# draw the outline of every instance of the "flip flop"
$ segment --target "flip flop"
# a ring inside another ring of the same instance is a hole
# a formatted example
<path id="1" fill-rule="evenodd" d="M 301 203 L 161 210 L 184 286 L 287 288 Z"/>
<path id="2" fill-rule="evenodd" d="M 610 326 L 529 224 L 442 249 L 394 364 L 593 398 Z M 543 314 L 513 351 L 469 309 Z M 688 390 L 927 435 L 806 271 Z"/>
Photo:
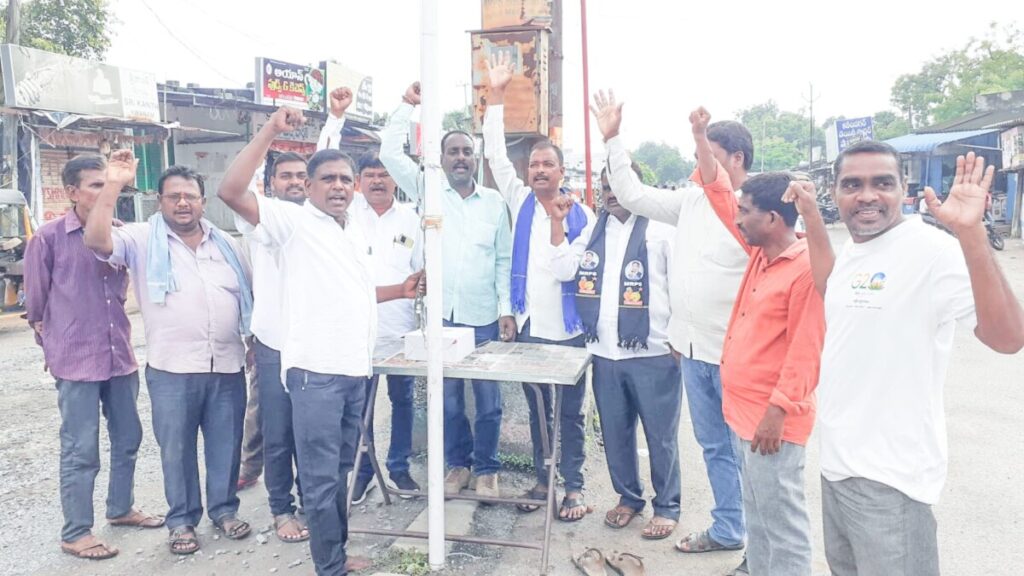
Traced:
<path id="1" fill-rule="evenodd" d="M 286 543 L 294 543 L 303 542 L 309 540 L 310 536 L 308 527 L 299 522 L 294 514 L 282 514 L 274 517 L 275 533 L 279 540 Z M 290 524 L 294 524 L 299 533 L 297 536 L 287 537 L 282 535 L 281 529 Z"/>
<path id="2" fill-rule="evenodd" d="M 546 500 L 548 495 L 547 487 L 543 487 L 536 485 L 521 497 L 536 500 Z M 538 510 L 540 506 L 529 504 L 516 504 L 516 508 L 523 513 L 530 513 Z"/>
<path id="3" fill-rule="evenodd" d="M 605 559 L 609 567 L 617 574 L 621 576 L 643 576 L 646 574 L 643 562 L 641 557 L 631 553 L 625 552 L 614 552 Z"/>
<path id="4" fill-rule="evenodd" d="M 678 523 L 677 522 L 666 518 L 656 516 L 647 523 L 641 534 L 642 538 L 648 540 L 661 540 L 670 536 L 674 531 Z M 668 523 L 656 523 L 655 520 L 660 520 L 668 520 Z"/>
<path id="5" fill-rule="evenodd" d="M 592 510 L 586 503 L 582 495 L 571 498 L 568 495 L 563 498 L 557 513 L 557 519 L 564 522 L 576 522 L 586 517 Z M 581 506 L 585 511 L 582 516 L 575 518 L 562 515 L 562 510 L 567 511 L 574 508 L 580 508 Z"/>
<path id="6" fill-rule="evenodd" d="M 582 573 L 588 576 L 602 576 L 606 575 L 605 565 L 606 559 L 601 551 L 595 548 L 588 548 L 581 554 L 572 558 L 573 565 Z"/>
<path id="7" fill-rule="evenodd" d="M 148 514 L 136 508 L 132 508 L 129 513 L 118 518 L 108 519 L 108 523 L 112 526 L 124 526 L 137 527 L 149 529 L 162 527 L 165 523 L 165 516 Z"/>
<path id="8" fill-rule="evenodd" d="M 641 511 L 620 504 L 606 513 L 604 520 L 605 525 L 614 529 L 620 529 L 624 528 L 630 524 L 634 518 L 640 515 Z"/>
<path id="9" fill-rule="evenodd" d="M 189 555 L 197 552 L 200 548 L 196 534 L 193 527 L 189 526 L 180 526 L 170 531 L 168 543 L 171 553 L 178 555 Z"/>
<path id="10" fill-rule="evenodd" d="M 232 514 L 228 514 L 213 522 L 214 526 L 223 533 L 225 537 L 231 540 L 240 540 L 245 538 L 251 534 L 251 527 L 247 522 L 240 520 Z M 229 528 L 227 523 L 231 523 Z"/>
<path id="11" fill-rule="evenodd" d="M 90 534 L 73 543 L 69 543 L 61 542 L 61 548 L 62 552 L 80 559 L 97 560 L 103 560 L 111 558 L 118 555 L 119 551 L 116 547 L 110 546 Z M 96 550 L 98 549 L 102 551 L 97 554 L 87 554 L 87 552 Z M 82 542 L 83 547 L 74 547 L 77 542 Z"/>
<path id="12" fill-rule="evenodd" d="M 708 529 L 698 533 L 692 533 L 675 543 L 675 547 L 679 552 L 686 553 L 700 553 L 718 551 L 732 551 L 744 549 L 744 543 L 728 546 L 719 543 L 710 537 Z"/>

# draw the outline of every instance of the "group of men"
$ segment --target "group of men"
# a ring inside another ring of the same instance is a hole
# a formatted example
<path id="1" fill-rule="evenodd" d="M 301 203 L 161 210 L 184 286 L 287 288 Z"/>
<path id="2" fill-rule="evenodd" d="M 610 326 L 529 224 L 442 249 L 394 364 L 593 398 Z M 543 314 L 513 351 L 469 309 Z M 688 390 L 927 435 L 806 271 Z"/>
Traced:
<path id="1" fill-rule="evenodd" d="M 906 189 L 898 154 L 884 143 L 865 142 L 846 149 L 836 161 L 836 201 L 852 241 L 834 254 L 810 183 L 788 172 L 746 176 L 754 158 L 750 133 L 737 122 L 713 122 L 702 107 L 689 116 L 699 161 L 692 187 L 669 191 L 644 185 L 619 133 L 622 105 L 601 92 L 592 106 L 607 150 L 598 216 L 560 187 L 565 172 L 560 148 L 545 140 L 531 148 L 525 183 L 506 156 L 503 95 L 515 72 L 506 61 L 493 60 L 483 128 L 484 150 L 498 189 L 478 184 L 475 140 L 466 132 L 451 131 L 442 138 L 444 324 L 474 328 L 477 343 L 494 340 L 586 347 L 593 357 L 593 387 L 612 484 L 620 499 L 604 516 L 606 526 L 624 530 L 647 506 L 639 471 L 637 425 L 642 423 L 650 458 L 653 514 L 639 534 L 649 540 L 669 538 L 680 517 L 681 488 L 677 436 L 684 392 L 715 500 L 710 527 L 674 542 L 683 554 L 747 548 L 739 574 L 810 574 L 811 530 L 804 497 L 804 447 L 816 422 L 822 442 L 822 486 L 827 560 L 835 575 L 938 574 L 936 531 L 932 509 L 945 479 L 946 447 L 942 390 L 955 324 L 964 324 L 994 350 L 1012 354 L 1024 346 L 1024 315 L 989 249 L 981 219 L 993 171 L 972 154 L 959 160 L 953 189 L 942 204 L 928 190 L 929 212 L 957 233 L 956 239 L 902 216 L 899 205 Z M 111 523 L 170 528 L 170 551 L 183 555 L 199 550 L 195 529 L 202 515 L 196 444 L 200 429 L 204 437 L 208 516 L 228 538 L 245 538 L 252 530 L 236 513 L 245 399 L 246 342 L 253 349 L 267 491 L 278 537 L 287 542 L 309 541 L 317 574 L 335 576 L 358 566 L 346 555 L 349 479 L 373 382 L 372 359 L 396 351 L 402 335 L 416 327 L 412 300 L 425 290 L 420 216 L 395 199 L 396 184 L 415 201 L 423 195 L 422 172 L 402 150 L 406 125 L 421 96 L 413 83 L 381 134 L 381 149 L 354 160 L 338 150 L 351 90 L 334 90 L 319 151 L 309 159 L 283 153 L 269 168 L 271 198 L 254 190 L 253 180 L 276 137 L 303 124 L 302 113 L 285 107 L 275 112 L 227 170 L 217 194 L 233 211 L 249 250 L 201 217 L 206 199 L 202 176 L 184 167 L 170 167 L 158 181 L 159 212 L 143 224 L 111 225 L 120 188 L 134 180 L 135 163 L 129 151 L 72 159 L 63 172 L 73 211 L 40 229 L 27 255 L 28 314 L 57 383 L 61 428 L 62 549 L 83 558 L 108 558 L 118 551 L 91 535 L 93 482 L 99 467 L 99 408 L 109 421 L 112 459 L 107 511 Z M 464 381 L 444 380 L 446 493 L 473 488 L 480 497 L 500 497 L 497 449 L 502 416 L 501 388 L 494 382 L 472 382 L 477 414 L 472 428 L 465 414 Z M 546 498 L 549 478 L 542 441 L 560 418 L 560 462 L 565 493 L 555 513 L 560 521 L 580 521 L 592 510 L 584 497 L 583 381 L 560 388 L 560 414 L 546 387 L 523 386 L 530 412 L 536 480 L 527 497 Z M 134 457 L 142 437 L 137 410 L 138 377 L 124 305 L 128 271 L 132 275 L 146 330 L 147 377 L 169 511 L 165 520 L 132 507 Z M 412 440 L 413 381 L 389 377 L 392 431 L 387 463 L 391 482 L 405 494 L 420 489 L 408 471 Z M 374 485 L 369 462 L 351 475 L 353 499 L 359 502 Z M 804 218 L 807 236 L 794 231 L 798 215 Z M 586 572 L 596 558 L 580 557 L 577 565 Z"/>

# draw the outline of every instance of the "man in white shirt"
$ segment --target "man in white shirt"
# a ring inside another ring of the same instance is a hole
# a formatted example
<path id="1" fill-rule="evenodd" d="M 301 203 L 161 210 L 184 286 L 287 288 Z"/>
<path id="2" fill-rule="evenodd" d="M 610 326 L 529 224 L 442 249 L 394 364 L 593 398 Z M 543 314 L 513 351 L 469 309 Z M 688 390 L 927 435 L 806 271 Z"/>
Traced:
<path id="1" fill-rule="evenodd" d="M 683 390 L 678 365 L 668 346 L 669 299 L 668 268 L 674 231 L 671 226 L 634 215 L 619 204 L 604 171 L 601 176 L 603 210 L 591 232 L 582 234 L 570 244 L 564 240 L 556 248 L 551 267 L 557 280 L 577 282 L 577 309 L 583 322 L 588 351 L 594 356 L 593 385 L 609 472 L 614 489 L 620 496 L 618 504 L 606 513 L 605 525 L 617 529 L 625 528 L 645 507 L 638 460 L 637 423 L 642 421 L 650 459 L 654 515 L 641 532 L 644 539 L 659 540 L 671 535 L 679 519 L 681 494 L 678 449 L 678 428 Z M 569 210 L 571 199 L 558 199 L 550 221 L 555 236 Z M 637 164 L 632 167 L 641 178 Z"/>
<path id="2" fill-rule="evenodd" d="M 218 194 L 267 244 L 278 247 L 283 280 L 282 295 L 286 332 L 281 351 L 281 362 L 292 403 L 294 432 L 306 513 L 310 528 L 310 548 L 318 576 L 336 576 L 358 568 L 346 562 L 347 520 L 345 479 L 351 470 L 357 446 L 367 380 L 372 374 L 372 355 L 376 334 L 377 301 L 415 297 L 422 274 L 412 275 L 400 285 L 375 287 L 373 265 L 365 239 L 356 219 L 347 217 L 354 192 L 354 165 L 348 156 L 336 150 L 320 150 L 308 162 L 306 187 L 308 202 L 300 206 L 255 195 L 248 189 L 251 178 L 276 136 L 300 127 L 304 121 L 300 111 L 281 107 L 237 157 L 225 175 Z"/>
<path id="3" fill-rule="evenodd" d="M 443 246 L 443 322 L 445 326 L 473 328 L 477 347 L 488 341 L 512 341 L 516 330 L 509 297 L 509 276 L 511 256 L 511 234 L 507 208 L 499 192 L 475 182 L 477 161 L 472 135 L 456 129 L 442 137 L 441 165 L 445 175 L 442 182 Z M 471 382 L 475 404 L 475 418 L 472 428 L 466 415 L 464 380 L 447 378 L 444 382 L 445 423 L 444 427 L 445 461 L 450 469 L 445 480 L 445 493 L 457 493 L 474 482 L 477 496 L 500 497 L 498 474 L 500 468 L 498 449 L 502 412 L 501 388 L 498 382 L 476 380 Z M 381 135 L 380 159 L 390 174 L 407 195 L 417 200 L 423 197 L 423 179 L 419 165 L 406 155 L 403 149 L 411 114 L 420 101 L 419 84 L 414 82 L 406 91 L 399 106 L 391 115 Z"/>
<path id="4" fill-rule="evenodd" d="M 519 331 L 518 341 L 584 347 L 583 337 L 575 307 L 574 282 L 559 282 L 550 266 L 551 246 L 562 243 L 553 236 L 550 217 L 555 201 L 562 196 L 559 186 L 564 174 L 561 151 L 551 142 L 539 142 L 531 151 L 528 173 L 529 187 L 520 180 L 507 156 L 504 131 L 504 91 L 513 76 L 512 67 L 506 63 L 493 62 L 490 68 L 490 87 L 484 125 L 485 154 L 498 187 L 512 214 L 513 242 L 511 280 L 511 300 Z M 582 407 L 585 394 L 585 379 L 573 385 L 558 387 L 562 395 L 560 471 L 564 479 L 566 493 L 558 514 L 560 521 L 579 521 L 589 510 L 583 498 L 584 429 Z M 540 426 L 545 426 L 551 439 L 552 404 L 548 386 L 541 386 L 547 414 L 538 414 L 531 388 L 523 384 L 530 412 L 536 484 L 528 493 L 529 497 L 542 500 L 547 494 L 548 471 L 544 461 Z M 595 225 L 595 216 L 589 208 L 581 204 L 572 204 L 560 233 L 572 241 Z M 518 505 L 521 511 L 534 511 L 536 506 Z"/>
<path id="5" fill-rule="evenodd" d="M 260 469 L 246 463 L 258 460 L 266 472 L 264 480 L 277 537 L 284 542 L 301 542 L 309 539 L 309 530 L 297 515 L 292 491 L 297 476 L 293 467 L 296 462 L 291 400 L 281 381 L 281 350 L 286 332 L 285 320 L 282 316 L 282 275 L 279 249 L 264 242 L 255 234 L 247 234 L 246 238 L 253 265 L 254 304 L 252 322 L 255 385 L 252 390 L 247 408 L 245 436 L 239 486 L 247 479 L 254 483 Z M 295 153 L 286 152 L 276 156 L 270 170 L 270 188 L 274 199 L 300 205 L 306 201 L 307 160 Z M 344 113 L 354 98 L 349 88 L 339 87 L 329 94 L 330 113 L 321 134 L 319 149 L 339 144 L 344 121 Z M 247 230 L 247 224 L 238 217 L 236 229 Z M 259 428 L 258 433 L 250 429 L 254 421 Z"/>
<path id="6" fill-rule="evenodd" d="M 931 188 L 924 189 L 930 214 L 955 234 L 955 238 L 914 218 L 904 218 L 901 208 L 906 189 L 899 153 L 886 143 L 862 141 L 843 151 L 835 161 L 835 201 L 852 237 L 834 257 L 826 228 L 818 211 L 813 185 L 808 183 L 790 197 L 805 218 L 814 282 L 825 298 L 826 330 L 818 392 L 818 429 L 821 442 L 822 496 L 826 556 L 832 573 L 838 576 L 931 576 L 940 574 L 935 521 L 931 506 L 938 501 L 947 473 L 947 448 L 943 388 L 957 324 L 973 330 L 978 339 L 997 352 L 1012 354 L 1024 347 L 1024 313 L 988 245 L 982 218 L 994 170 L 972 152 L 959 157 L 949 197 L 941 203 Z"/>
<path id="7" fill-rule="evenodd" d="M 744 545 L 745 531 L 738 457 L 734 449 L 733 436 L 723 416 L 720 362 L 728 324 L 739 287 L 749 259 L 745 251 L 715 213 L 704 190 L 696 187 L 667 190 L 642 185 L 632 174 L 629 155 L 619 131 L 621 120 L 621 103 L 616 104 L 613 95 L 606 100 L 599 97 L 593 109 L 606 144 L 612 189 L 621 204 L 635 214 L 676 226 L 675 240 L 669 286 L 672 314 L 669 323 L 669 341 L 674 353 L 680 360 L 682 376 L 695 436 L 702 449 L 715 504 L 711 513 L 713 522 L 709 529 L 687 535 L 675 545 L 679 551 L 689 553 L 741 549 Z M 745 181 L 753 159 L 753 146 L 749 131 L 738 123 L 725 121 L 708 126 L 707 135 L 715 160 L 724 170 L 734 190 Z M 692 178 L 703 186 L 714 186 L 717 174 L 701 174 L 699 169 Z"/>
<path id="8" fill-rule="evenodd" d="M 423 268 L 423 235 L 419 216 L 412 207 L 398 203 L 395 198 L 396 185 L 375 151 L 368 151 L 358 161 L 357 185 L 361 193 L 354 198 L 350 214 L 359 222 L 373 255 L 376 285 L 385 286 L 399 282 Z M 387 380 L 388 395 L 391 405 L 391 436 L 386 464 L 391 482 L 399 489 L 417 491 L 421 487 L 410 477 L 408 460 L 412 450 L 415 377 L 388 375 Z M 382 359 L 402 350 L 402 337 L 417 327 L 413 301 L 397 300 L 378 305 L 378 328 L 374 356 Z M 364 457 L 356 476 L 352 499 L 355 505 L 363 501 L 374 478 L 370 457 Z M 376 375 L 367 384 L 368 394 L 374 381 L 378 381 L 380 376 Z M 367 433 L 372 441 L 372 421 Z M 367 410 L 373 399 L 367 397 Z"/>

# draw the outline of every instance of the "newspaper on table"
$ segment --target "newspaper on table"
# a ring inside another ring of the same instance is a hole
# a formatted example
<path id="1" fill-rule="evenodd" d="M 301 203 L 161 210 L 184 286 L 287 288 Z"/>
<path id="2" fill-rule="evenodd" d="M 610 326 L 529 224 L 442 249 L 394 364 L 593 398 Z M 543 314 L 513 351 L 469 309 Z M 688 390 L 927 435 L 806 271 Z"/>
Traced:
<path id="1" fill-rule="evenodd" d="M 443 365 L 445 377 L 481 380 L 546 383 L 551 384 L 574 385 L 589 365 L 592 356 L 583 348 L 543 344 L 488 342 L 460 361 Z M 403 352 L 399 352 L 385 359 L 374 359 L 374 372 L 383 374 L 426 376 L 427 362 L 406 359 Z"/>

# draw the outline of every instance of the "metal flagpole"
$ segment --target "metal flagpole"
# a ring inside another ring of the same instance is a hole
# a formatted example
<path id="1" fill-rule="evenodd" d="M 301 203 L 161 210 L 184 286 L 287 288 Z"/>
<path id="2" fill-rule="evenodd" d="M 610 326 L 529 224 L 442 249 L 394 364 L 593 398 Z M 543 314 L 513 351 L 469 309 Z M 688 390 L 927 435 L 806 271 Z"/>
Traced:
<path id="1" fill-rule="evenodd" d="M 442 275 L 441 200 L 440 133 L 442 126 L 437 79 L 438 75 L 437 0 L 421 0 L 421 112 L 422 158 L 425 170 L 424 177 L 425 200 L 424 209 L 426 271 L 428 287 L 426 301 L 428 370 L 427 385 L 428 407 L 428 560 L 432 570 L 442 570 L 445 564 L 444 460 L 443 429 L 442 296 Z"/>

